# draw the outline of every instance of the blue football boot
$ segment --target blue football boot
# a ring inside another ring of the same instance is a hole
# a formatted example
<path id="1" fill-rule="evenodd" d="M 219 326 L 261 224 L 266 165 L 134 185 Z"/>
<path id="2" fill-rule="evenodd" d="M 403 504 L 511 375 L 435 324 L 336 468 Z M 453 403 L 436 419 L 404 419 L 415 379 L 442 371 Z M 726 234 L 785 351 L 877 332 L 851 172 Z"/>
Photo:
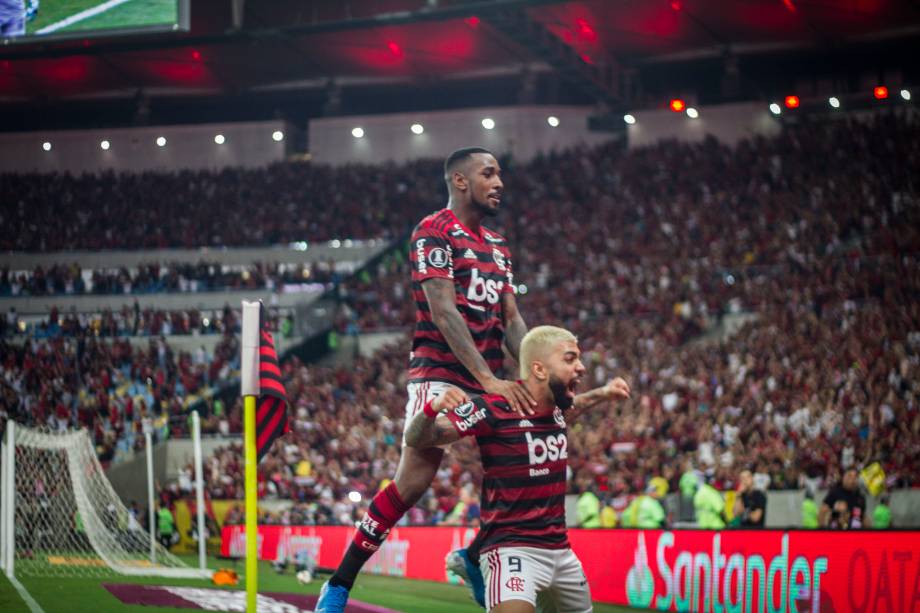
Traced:
<path id="1" fill-rule="evenodd" d="M 459 549 L 449 553 L 445 561 L 447 569 L 461 577 L 472 592 L 472 597 L 481 607 L 485 608 L 484 579 L 480 568 L 472 563 L 468 555 L 467 549 Z"/>
<path id="2" fill-rule="evenodd" d="M 322 586 L 314 613 L 344 613 L 349 594 L 349 590 L 342 586 L 331 586 L 327 580 Z"/>

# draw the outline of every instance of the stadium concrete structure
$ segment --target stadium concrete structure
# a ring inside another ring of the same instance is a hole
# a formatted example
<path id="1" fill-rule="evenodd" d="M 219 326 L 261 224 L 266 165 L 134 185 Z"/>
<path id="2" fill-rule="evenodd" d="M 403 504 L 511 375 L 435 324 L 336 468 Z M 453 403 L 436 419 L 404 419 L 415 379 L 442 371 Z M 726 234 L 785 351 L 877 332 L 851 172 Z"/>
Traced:
<path id="1" fill-rule="evenodd" d="M 592 378 L 629 373 L 638 399 L 629 409 L 573 427 L 567 520 L 599 610 L 912 610 L 918 591 L 920 416 L 917 255 L 919 222 L 920 12 L 914 3 L 889 0 L 640 0 L 387 0 L 175 3 L 189 14 L 188 29 L 17 40 L 0 47 L 0 422 L 15 420 L 26 438 L 2 455 L 6 488 L 0 492 L 0 567 L 18 569 L 0 584 L 3 611 L 122 610 L 101 583 L 128 580 L 146 561 L 147 471 L 179 527 L 171 553 L 149 550 L 172 570 L 197 565 L 190 410 L 200 411 L 208 501 L 210 566 L 234 565 L 242 550 L 238 333 L 240 300 L 264 299 L 283 364 L 295 431 L 261 465 L 263 590 L 316 594 L 320 581 L 302 586 L 293 575 L 272 576 L 267 563 L 304 549 L 322 567 L 334 567 L 367 501 L 395 465 L 407 346 L 406 235 L 413 220 L 443 204 L 439 164 L 452 149 L 475 144 L 495 150 L 507 168 L 506 209 L 496 223 L 513 240 L 518 301 L 529 325 L 555 319 L 579 331 Z M 444 554 L 470 541 L 475 525 L 458 497 L 477 494 L 474 449 L 460 445 L 425 498 L 367 565 L 372 576 L 355 585 L 368 610 L 471 611 L 476 608 L 442 566 Z M 693 499 L 680 476 L 711 481 L 725 492 L 727 520 L 734 516 L 736 473 L 744 463 L 767 492 L 766 531 L 697 531 Z M 578 493 L 593 489 L 616 517 L 654 476 L 669 484 L 666 530 L 582 529 L 576 509 Z M 808 531 L 810 499 L 816 510 L 847 467 L 858 467 L 865 504 L 847 526 L 864 528 L 888 514 L 893 530 Z M 130 16 L 132 1 L 79 3 L 80 19 L 103 20 L 110 7 Z M 173 600 L 216 601 L 204 582 L 188 579 Z M 61 429 L 88 426 L 89 438 L 55 439 L 30 428 Z M 38 18 L 65 23 L 53 0 L 41 0 Z M 553 231 L 572 236 L 566 245 L 551 242 Z M 148 467 L 144 429 L 155 442 Z"/>

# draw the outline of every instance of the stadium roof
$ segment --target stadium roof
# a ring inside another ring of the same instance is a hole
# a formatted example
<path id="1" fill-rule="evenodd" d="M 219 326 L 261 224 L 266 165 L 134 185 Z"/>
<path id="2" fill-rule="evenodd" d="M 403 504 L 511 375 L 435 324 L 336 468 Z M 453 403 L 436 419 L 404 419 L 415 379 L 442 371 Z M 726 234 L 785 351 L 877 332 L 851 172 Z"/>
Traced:
<path id="1" fill-rule="evenodd" d="M 880 79 L 894 70 L 897 80 L 913 80 L 920 39 L 920 4 L 902 0 L 650 0 L 520 1 L 380 0 L 236 2 L 192 2 L 192 31 L 183 33 L 11 44 L 0 50 L 0 106 L 39 104 L 48 110 L 63 101 L 195 97 L 214 102 L 257 98 L 277 107 L 293 96 L 311 113 L 362 112 L 366 109 L 411 110 L 413 105 L 429 106 L 542 102 L 550 94 L 556 102 L 602 102 L 612 107 L 641 104 L 669 93 L 690 92 L 705 98 L 758 96 L 765 87 L 789 87 L 803 79 L 855 80 L 860 70 L 878 74 Z M 12 129 L 9 113 L 1 128 Z M 235 19 L 233 4 L 244 7 Z M 469 80 L 479 83 L 473 94 Z"/>

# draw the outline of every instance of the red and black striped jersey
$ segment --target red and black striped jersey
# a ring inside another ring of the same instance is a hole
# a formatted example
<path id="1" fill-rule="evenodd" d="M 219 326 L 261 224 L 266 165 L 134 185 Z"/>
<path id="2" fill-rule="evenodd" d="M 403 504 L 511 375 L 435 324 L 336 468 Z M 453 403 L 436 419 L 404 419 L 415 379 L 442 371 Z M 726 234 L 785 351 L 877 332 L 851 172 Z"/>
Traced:
<path id="1" fill-rule="evenodd" d="M 409 382 L 444 381 L 474 392 L 483 392 L 481 386 L 464 366 L 457 360 L 441 332 L 433 322 L 430 308 L 421 285 L 428 279 L 439 278 L 452 280 L 455 288 L 457 309 L 466 322 L 477 349 L 486 361 L 493 373 L 497 373 L 503 362 L 502 344 L 504 339 L 504 326 L 502 314 L 502 294 L 513 292 L 512 257 L 503 236 L 483 227 L 478 234 L 465 227 L 451 210 L 445 208 L 423 219 L 413 232 L 410 244 L 410 259 L 412 267 L 412 294 L 416 307 L 416 322 L 409 363 Z"/>
<path id="2" fill-rule="evenodd" d="M 461 436 L 475 436 L 479 446 L 484 473 L 482 487 L 481 515 L 484 552 L 499 546 L 523 546 L 552 549 L 569 547 L 565 522 L 565 501 L 567 462 L 567 445 L 566 426 L 563 412 L 557 408 L 551 413 L 525 417 L 513 412 L 503 397 L 495 395 L 472 396 L 472 401 L 445 413 Z"/>

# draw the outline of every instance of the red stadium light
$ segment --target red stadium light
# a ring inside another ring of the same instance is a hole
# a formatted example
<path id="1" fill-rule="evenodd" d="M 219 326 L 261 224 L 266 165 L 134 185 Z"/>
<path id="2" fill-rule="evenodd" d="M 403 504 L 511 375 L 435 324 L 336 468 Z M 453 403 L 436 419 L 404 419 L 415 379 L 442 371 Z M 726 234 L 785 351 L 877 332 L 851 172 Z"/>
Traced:
<path id="1" fill-rule="evenodd" d="M 198 61 L 201 59 L 201 53 L 197 50 L 193 50 L 192 52 L 192 56 L 193 60 Z"/>
<path id="2" fill-rule="evenodd" d="M 385 44 L 389 50 L 394 57 L 402 57 L 403 52 L 399 44 L 394 41 L 389 41 Z"/>
<path id="3" fill-rule="evenodd" d="M 785 107 L 792 109 L 800 107 L 800 100 L 798 96 L 793 95 L 785 96 Z"/>
<path id="4" fill-rule="evenodd" d="M 888 88 L 884 86 L 878 86 L 873 89 L 873 94 L 875 98 L 880 100 L 888 98 Z"/>
<path id="5" fill-rule="evenodd" d="M 672 0 L 670 4 L 671 8 L 675 11 L 680 11 L 682 8 L 682 3 L 678 0 Z"/>
<path id="6" fill-rule="evenodd" d="M 580 57 L 581 57 L 582 61 L 586 63 L 586 64 L 593 65 L 593 61 L 592 57 L 588 54 L 587 53 L 583 53 Z"/>
<path id="7" fill-rule="evenodd" d="M 581 18 L 576 20 L 576 29 L 580 39 L 590 42 L 596 41 L 597 37 L 596 31 L 588 23 L 585 19 Z"/>
<path id="8" fill-rule="evenodd" d="M 686 108 L 685 102 L 681 99 L 672 99 L 669 104 L 671 111 L 678 113 L 683 112 Z"/>
<path id="9" fill-rule="evenodd" d="M 464 20 L 469 26 L 475 28 L 479 26 L 480 22 L 480 20 L 477 16 L 473 15 Z"/>

